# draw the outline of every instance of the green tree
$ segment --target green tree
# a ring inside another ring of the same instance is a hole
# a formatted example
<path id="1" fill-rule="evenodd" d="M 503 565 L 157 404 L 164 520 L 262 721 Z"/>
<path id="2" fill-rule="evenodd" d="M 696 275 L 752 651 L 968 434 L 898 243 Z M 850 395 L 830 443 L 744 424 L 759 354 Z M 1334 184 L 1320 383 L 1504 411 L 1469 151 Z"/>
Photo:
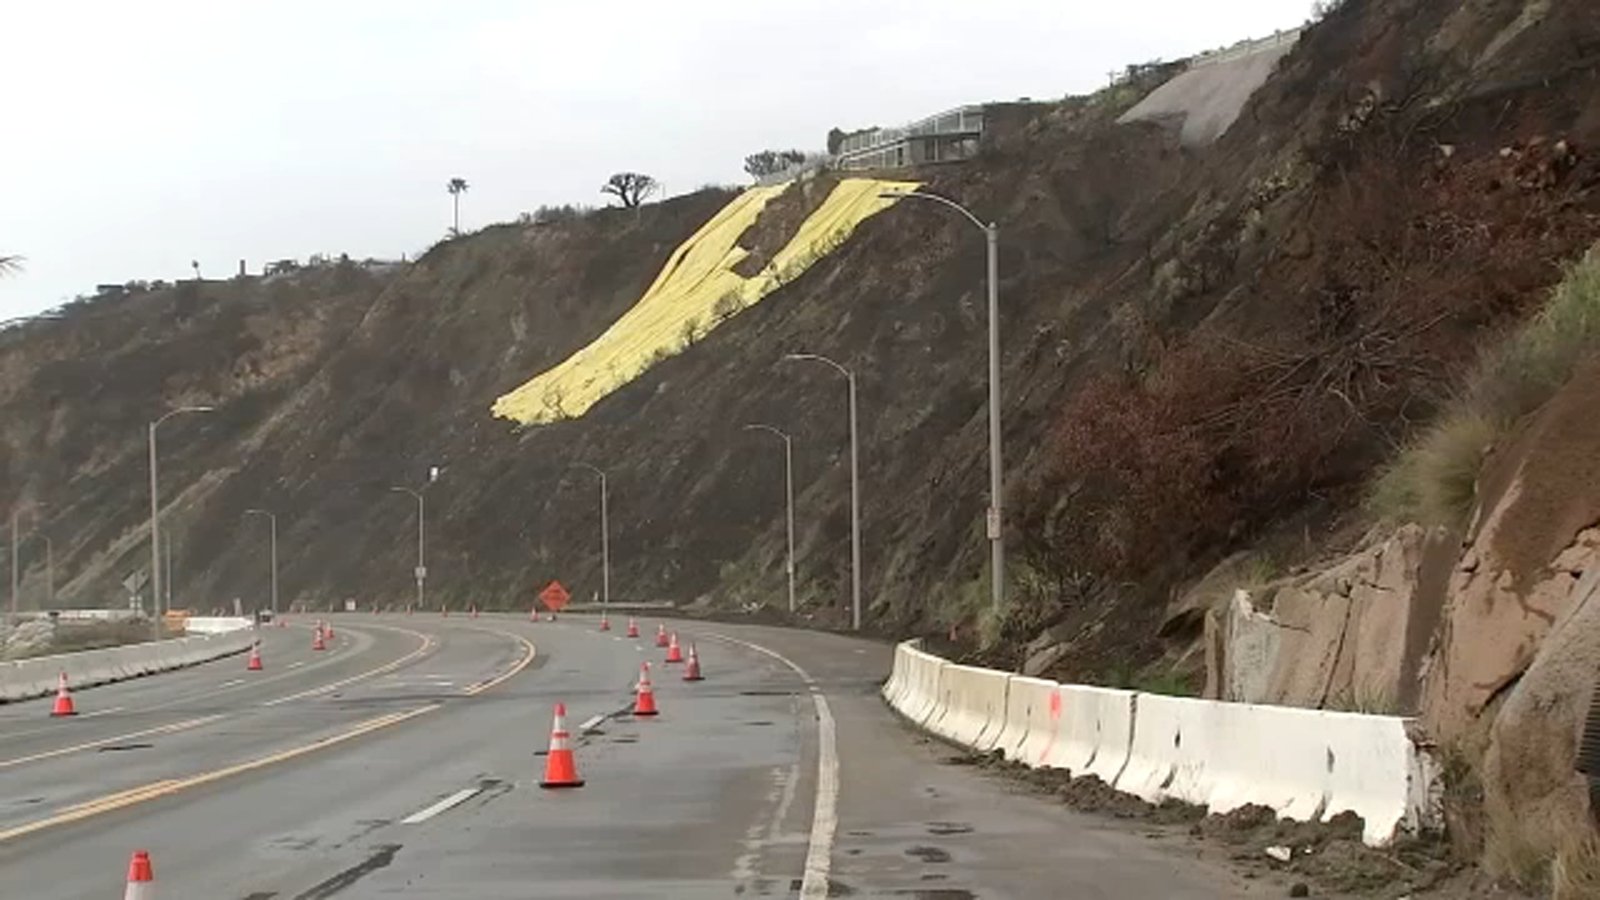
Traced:
<path id="1" fill-rule="evenodd" d="M 780 173 L 793 166 L 805 162 L 805 154 L 799 150 L 791 149 L 782 151 L 766 150 L 746 156 L 743 169 L 753 178 L 757 180 Z"/>
<path id="2" fill-rule="evenodd" d="M 447 191 L 452 195 L 454 208 L 452 234 L 460 235 L 459 218 L 459 201 L 462 194 L 469 190 L 469 183 L 461 177 L 452 177 L 447 183 Z"/>

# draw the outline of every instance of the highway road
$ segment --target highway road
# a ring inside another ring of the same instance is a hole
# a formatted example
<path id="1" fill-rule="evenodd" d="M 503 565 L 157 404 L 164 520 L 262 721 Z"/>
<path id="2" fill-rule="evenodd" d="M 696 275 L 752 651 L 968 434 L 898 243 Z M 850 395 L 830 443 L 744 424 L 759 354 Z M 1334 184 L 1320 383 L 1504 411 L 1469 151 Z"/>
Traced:
<path id="1" fill-rule="evenodd" d="M 1221 898 L 1282 895 L 1282 887 L 1245 880 L 1186 851 L 1006 786 L 970 767 L 948 765 L 952 751 L 915 733 L 892 715 L 876 692 L 890 665 L 891 647 L 834 635 L 761 627 L 679 622 L 680 634 L 698 644 L 708 680 L 687 684 L 649 640 L 596 631 L 592 618 L 530 623 L 515 616 L 337 615 L 335 644 L 325 653 L 310 650 L 309 618 L 262 631 L 266 671 L 248 674 L 242 657 L 77 693 L 79 718 L 53 720 L 46 700 L 0 707 L 0 898 L 106 900 L 120 896 L 132 850 L 149 849 L 162 900 L 308 900 L 370 898 L 676 898 L 846 896 L 962 900 L 966 898 Z M 567 704 L 571 729 L 605 716 L 577 738 L 577 759 L 586 787 L 559 792 L 539 789 L 554 703 Z M 662 715 L 652 720 L 626 715 L 641 660 L 652 661 Z"/>

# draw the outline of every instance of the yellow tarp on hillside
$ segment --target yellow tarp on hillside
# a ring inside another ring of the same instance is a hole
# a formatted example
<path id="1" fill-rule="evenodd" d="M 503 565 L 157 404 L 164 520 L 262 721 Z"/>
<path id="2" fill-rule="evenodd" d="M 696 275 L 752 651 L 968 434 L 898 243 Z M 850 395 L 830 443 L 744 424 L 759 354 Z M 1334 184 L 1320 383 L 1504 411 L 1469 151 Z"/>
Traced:
<path id="1" fill-rule="evenodd" d="M 540 424 L 583 415 L 602 398 L 641 375 L 650 366 L 681 351 L 736 314 L 792 280 L 845 241 L 860 222 L 898 201 L 880 196 L 883 191 L 916 189 L 917 183 L 854 178 L 841 181 L 761 273 L 747 279 L 733 270 L 748 254 L 737 243 L 769 202 L 784 192 L 788 184 L 752 188 L 739 195 L 675 250 L 654 282 L 637 303 L 595 341 L 496 401 L 492 414 L 524 424 Z"/>

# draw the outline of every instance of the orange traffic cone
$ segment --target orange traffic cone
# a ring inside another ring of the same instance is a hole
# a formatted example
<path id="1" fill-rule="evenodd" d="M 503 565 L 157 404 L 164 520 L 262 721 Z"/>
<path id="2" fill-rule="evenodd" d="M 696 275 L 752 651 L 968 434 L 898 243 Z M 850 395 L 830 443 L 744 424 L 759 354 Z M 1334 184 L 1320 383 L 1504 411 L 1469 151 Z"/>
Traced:
<path id="1" fill-rule="evenodd" d="M 252 644 L 251 650 L 247 664 L 247 671 L 259 671 L 263 669 L 262 659 L 260 653 L 260 641 L 258 640 Z"/>
<path id="2" fill-rule="evenodd" d="M 327 623 L 324 623 L 323 627 L 325 640 L 332 641 L 335 635 L 331 622 Z"/>
<path id="3" fill-rule="evenodd" d="M 694 682 L 704 680 L 701 670 L 699 659 L 695 645 L 691 644 L 686 668 L 683 677 L 684 681 Z"/>
<path id="4" fill-rule="evenodd" d="M 545 775 L 540 782 L 541 788 L 576 788 L 584 785 L 584 780 L 579 777 L 565 724 L 566 709 L 564 703 L 557 703 L 555 707 L 549 750 L 546 761 Z"/>
<path id="5" fill-rule="evenodd" d="M 633 716 L 653 716 L 658 715 L 649 674 L 649 663 L 645 662 L 641 664 L 641 672 L 636 691 L 636 702 L 633 711 Z"/>
<path id="6" fill-rule="evenodd" d="M 599 630 L 602 632 L 606 632 L 610 631 L 610 625 L 608 616 L 603 612 L 599 622 Z"/>
<path id="7" fill-rule="evenodd" d="M 474 604 L 470 609 L 470 617 L 474 619 L 478 619 L 478 609 Z"/>
<path id="8" fill-rule="evenodd" d="M 319 622 L 313 631 L 312 651 L 324 651 L 326 647 L 322 629 Z"/>
<path id="9" fill-rule="evenodd" d="M 58 692 L 52 709 L 51 716 L 56 717 L 64 717 L 77 715 L 68 687 L 67 673 L 63 672 L 59 674 L 58 687 Z"/>
<path id="10" fill-rule="evenodd" d="M 667 663 L 680 663 L 684 661 L 676 632 L 672 632 L 670 636 L 669 643 L 664 661 Z"/>
<path id="11" fill-rule="evenodd" d="M 155 895 L 153 885 L 154 880 L 151 862 L 148 851 L 139 850 L 134 852 L 129 863 L 124 900 L 153 900 Z"/>
<path id="12" fill-rule="evenodd" d="M 626 636 L 630 638 L 636 638 L 640 637 L 640 633 L 635 617 L 629 617 L 626 633 Z"/>
<path id="13" fill-rule="evenodd" d="M 669 644 L 669 639 L 664 624 L 658 624 L 658 632 L 655 641 L 657 647 L 666 648 Z"/>
<path id="14" fill-rule="evenodd" d="M 529 621 L 535 623 L 539 621 L 536 605 L 535 607 L 530 607 Z"/>
<path id="15" fill-rule="evenodd" d="M 449 613 L 448 608 L 441 604 L 441 617 L 448 617 Z"/>

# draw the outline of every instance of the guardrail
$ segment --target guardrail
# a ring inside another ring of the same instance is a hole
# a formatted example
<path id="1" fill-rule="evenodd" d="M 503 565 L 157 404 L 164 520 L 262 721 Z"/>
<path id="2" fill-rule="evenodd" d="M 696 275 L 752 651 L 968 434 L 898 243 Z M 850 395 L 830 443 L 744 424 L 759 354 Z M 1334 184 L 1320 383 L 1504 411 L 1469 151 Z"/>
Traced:
<path id="1" fill-rule="evenodd" d="M 114 682 L 198 664 L 247 650 L 255 639 L 255 632 L 244 619 L 208 620 L 219 627 L 222 622 L 241 623 L 245 625 L 180 638 L 88 651 L 37 657 L 0 663 L 0 702 L 13 702 L 47 696 L 55 692 L 59 676 L 64 672 L 74 689 Z"/>
<path id="2" fill-rule="evenodd" d="M 1009 759 L 1034 767 L 1063 768 L 1078 776 L 1094 775 L 1119 790 L 1153 803 L 1174 799 L 1198 805 L 1217 815 L 1251 804 L 1271 808 L 1283 819 L 1325 821 L 1348 810 L 1362 816 L 1364 841 L 1371 846 L 1386 846 L 1399 834 L 1437 828 L 1442 818 L 1438 766 L 1426 744 L 1415 737 L 1413 719 L 1194 699 L 1060 683 L 949 663 L 908 641 L 897 646 L 891 675 L 882 688 L 885 701 L 913 723 L 953 743 L 981 752 L 999 751 Z"/>

